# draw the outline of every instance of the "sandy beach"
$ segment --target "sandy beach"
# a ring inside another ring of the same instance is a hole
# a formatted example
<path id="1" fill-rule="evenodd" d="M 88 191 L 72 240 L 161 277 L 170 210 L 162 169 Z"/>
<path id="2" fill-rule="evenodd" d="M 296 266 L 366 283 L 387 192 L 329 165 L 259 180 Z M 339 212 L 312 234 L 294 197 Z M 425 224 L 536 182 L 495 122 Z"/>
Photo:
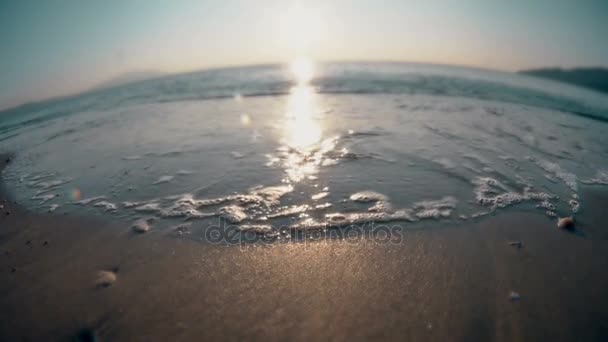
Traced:
<path id="1" fill-rule="evenodd" d="M 608 341 L 608 43 L 608 1 L 313 1 L 238 0 L 230 1 L 1 1 L 0 9 L 0 333 L 2 341 L 467 341 Z"/>
<path id="2" fill-rule="evenodd" d="M 383 243 L 369 239 L 305 241 L 262 245 L 215 245 L 169 231 L 134 234 L 127 225 L 68 215 L 30 213 L 16 204 L 2 191 L 2 214 L 0 218 L 0 340 L 170 340 L 406 340 L 451 341 L 575 340 L 598 341 L 608 339 L 608 274 L 608 235 L 606 231 L 608 192 L 585 188 L 582 200 L 587 207 L 577 218 L 577 230 L 573 233 L 556 229 L 556 222 L 537 212 L 511 211 L 465 223 L 404 232 L 400 243 Z M 110 272 L 116 276 L 103 285 L 99 284 L 100 271 Z M 511 245 L 512 241 L 522 241 L 522 247 Z"/>

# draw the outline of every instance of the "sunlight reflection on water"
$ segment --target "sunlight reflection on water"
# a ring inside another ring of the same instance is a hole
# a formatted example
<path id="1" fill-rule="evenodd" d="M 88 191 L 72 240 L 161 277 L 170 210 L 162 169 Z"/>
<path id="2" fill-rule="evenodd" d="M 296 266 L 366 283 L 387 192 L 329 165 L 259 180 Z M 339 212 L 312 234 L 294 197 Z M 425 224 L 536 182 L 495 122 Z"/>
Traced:
<path id="1" fill-rule="evenodd" d="M 314 68 L 309 59 L 300 58 L 291 63 L 291 70 L 298 84 L 291 89 L 287 103 L 285 124 L 283 128 L 280 151 L 282 163 L 287 175 L 286 182 L 299 182 L 306 178 L 313 178 L 323 164 L 325 156 L 334 150 L 337 143 L 338 137 L 327 138 L 323 136 L 323 118 L 319 115 L 321 111 L 316 100 L 317 95 L 313 87 L 309 83 L 314 73 Z"/>

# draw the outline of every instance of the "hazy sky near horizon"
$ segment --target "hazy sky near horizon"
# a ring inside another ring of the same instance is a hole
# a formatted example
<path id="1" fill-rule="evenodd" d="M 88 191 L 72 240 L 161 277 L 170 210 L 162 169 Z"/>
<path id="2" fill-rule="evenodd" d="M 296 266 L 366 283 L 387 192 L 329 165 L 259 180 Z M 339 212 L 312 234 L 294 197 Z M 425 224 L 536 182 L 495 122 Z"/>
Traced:
<path id="1" fill-rule="evenodd" d="M 103 1 L 81 0 L 0 0 L 0 109 L 26 102 L 80 91 L 127 72 L 150 70 L 166 72 L 178 72 L 220 66 L 288 61 L 301 55 L 316 60 L 392 60 L 465 65 L 504 70 L 512 70 L 544 66 L 608 66 L 608 0 L 523 0 L 505 1 L 483 0 L 438 1 L 396 0 L 310 0 L 306 1 L 276 0 L 110 0 Z"/>

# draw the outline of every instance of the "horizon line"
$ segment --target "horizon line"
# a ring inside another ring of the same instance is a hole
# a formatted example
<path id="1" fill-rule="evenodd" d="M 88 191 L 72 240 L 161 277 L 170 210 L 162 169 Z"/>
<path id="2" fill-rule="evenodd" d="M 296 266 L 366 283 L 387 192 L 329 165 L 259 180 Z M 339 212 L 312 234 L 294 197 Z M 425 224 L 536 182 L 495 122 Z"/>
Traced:
<path id="1" fill-rule="evenodd" d="M 193 74 L 210 71 L 219 70 L 225 70 L 245 68 L 268 67 L 285 65 L 289 62 L 254 62 L 250 64 L 234 64 L 216 65 L 180 71 L 166 71 L 158 69 L 144 69 L 127 71 L 117 74 L 83 90 L 36 99 L 24 101 L 18 104 L 5 107 L 0 107 L 0 114 L 21 108 L 26 106 L 61 100 L 66 100 L 70 98 L 128 85 L 175 76 Z M 608 69 L 608 66 L 597 65 L 564 67 L 566 66 L 546 66 L 532 67 L 512 70 L 492 68 L 474 65 L 460 64 L 454 64 L 439 62 L 409 61 L 405 60 L 383 59 L 343 59 L 339 60 L 312 60 L 316 63 L 324 64 L 339 63 L 362 63 L 407 64 L 450 67 L 492 72 L 506 73 L 510 74 L 517 73 L 524 71 L 531 71 L 545 69 L 557 69 L 566 71 L 580 69 L 590 69 L 594 68 L 603 69 Z M 138 72 L 154 72 L 161 73 L 162 75 L 131 81 L 106 87 L 102 84 L 107 83 L 124 75 Z"/>

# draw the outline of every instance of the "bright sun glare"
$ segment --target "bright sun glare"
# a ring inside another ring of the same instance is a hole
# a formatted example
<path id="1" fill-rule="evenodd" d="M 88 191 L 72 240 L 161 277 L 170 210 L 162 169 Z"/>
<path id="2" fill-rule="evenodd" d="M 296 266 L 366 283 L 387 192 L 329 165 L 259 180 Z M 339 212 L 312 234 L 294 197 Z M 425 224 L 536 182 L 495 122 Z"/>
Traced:
<path id="1" fill-rule="evenodd" d="M 306 84 L 312 79 L 314 71 L 313 64 L 310 59 L 302 57 L 296 59 L 291 62 L 290 67 L 291 71 L 295 77 L 298 84 Z"/>

